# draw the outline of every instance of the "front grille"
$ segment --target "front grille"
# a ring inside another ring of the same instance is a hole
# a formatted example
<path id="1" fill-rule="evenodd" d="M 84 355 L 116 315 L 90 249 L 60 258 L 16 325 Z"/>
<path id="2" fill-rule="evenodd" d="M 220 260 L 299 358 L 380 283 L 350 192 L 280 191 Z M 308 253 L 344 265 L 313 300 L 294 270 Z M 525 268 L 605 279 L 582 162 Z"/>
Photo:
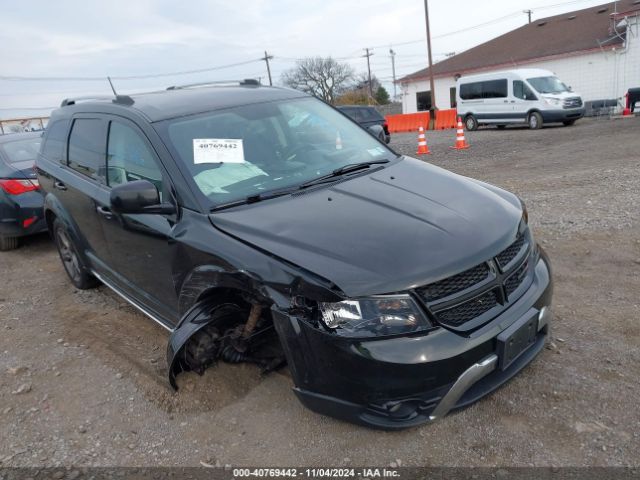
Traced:
<path id="1" fill-rule="evenodd" d="M 468 322 L 468 329 L 477 328 L 480 322 L 471 322 L 491 310 L 497 315 L 516 299 L 511 297 L 525 281 L 529 268 L 528 256 L 522 253 L 529 250 L 530 236 L 526 231 L 519 233 L 512 244 L 497 254 L 494 258 L 452 276 L 418 288 L 414 291 L 426 304 L 430 312 L 440 324 L 463 329 Z M 505 280 L 500 271 L 509 275 Z M 499 266 L 500 272 L 495 268 Z"/>
<path id="2" fill-rule="evenodd" d="M 426 302 L 431 302 L 462 291 L 475 285 L 481 282 L 487 278 L 489 274 L 489 269 L 486 263 L 483 263 L 463 272 L 428 285 L 417 290 Z"/>
<path id="3" fill-rule="evenodd" d="M 471 320 L 485 313 L 495 307 L 498 303 L 497 298 L 493 290 L 491 290 L 481 295 L 447 310 L 436 313 L 437 318 L 443 323 L 454 327 L 458 327 Z"/>
<path id="4" fill-rule="evenodd" d="M 582 106 L 583 104 L 582 99 L 579 97 L 572 97 L 565 99 L 563 103 L 563 108 L 565 109 L 578 108 Z"/>
<path id="5" fill-rule="evenodd" d="M 521 285 L 526 276 L 528 264 L 528 261 L 525 261 L 505 282 L 505 288 L 508 299 L 514 291 Z"/>
<path id="6" fill-rule="evenodd" d="M 520 234 L 516 240 L 508 247 L 497 255 L 496 259 L 500 267 L 504 269 L 517 255 L 520 251 L 525 241 L 524 235 Z"/>

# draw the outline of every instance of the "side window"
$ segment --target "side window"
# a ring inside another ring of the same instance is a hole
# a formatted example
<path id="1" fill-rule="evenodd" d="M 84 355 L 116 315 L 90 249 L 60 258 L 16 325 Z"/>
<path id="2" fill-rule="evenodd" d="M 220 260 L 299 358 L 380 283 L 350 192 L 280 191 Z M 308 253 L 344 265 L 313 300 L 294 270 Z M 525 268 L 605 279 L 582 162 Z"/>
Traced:
<path id="1" fill-rule="evenodd" d="M 50 161 L 64 163 L 64 148 L 66 141 L 68 122 L 63 120 L 59 120 L 47 126 L 46 131 L 46 136 L 41 148 L 41 154 Z"/>
<path id="2" fill-rule="evenodd" d="M 139 132 L 127 125 L 112 120 L 110 125 L 107 152 L 107 167 L 106 171 L 107 185 L 111 187 L 136 180 L 147 180 L 154 184 L 162 195 L 163 189 L 162 174 L 154 153 L 149 147 Z"/>
<path id="3" fill-rule="evenodd" d="M 515 80 L 514 82 L 513 80 L 513 93 L 515 97 L 521 99 L 525 100 L 524 89 L 524 84 L 523 82 L 519 80 Z"/>
<path id="4" fill-rule="evenodd" d="M 460 84 L 460 95 L 461 99 L 466 100 L 471 100 L 478 99 L 482 98 L 482 83 L 476 82 L 477 83 Z"/>
<path id="5" fill-rule="evenodd" d="M 500 80 L 495 80 L 483 82 L 483 87 L 482 85 L 483 93 L 483 98 L 507 98 L 507 88 L 508 83 L 506 79 L 502 79 Z"/>
<path id="6" fill-rule="evenodd" d="M 514 96 L 521 99 L 526 100 L 537 100 L 536 96 L 528 86 L 522 81 L 516 79 L 513 83 Z"/>
<path id="7" fill-rule="evenodd" d="M 105 158 L 105 146 L 106 140 L 105 123 L 100 119 L 86 119 L 82 118 L 74 120 L 69 140 L 68 153 L 68 166 L 73 169 L 87 176 L 96 180 L 103 181 L 103 177 Z"/>

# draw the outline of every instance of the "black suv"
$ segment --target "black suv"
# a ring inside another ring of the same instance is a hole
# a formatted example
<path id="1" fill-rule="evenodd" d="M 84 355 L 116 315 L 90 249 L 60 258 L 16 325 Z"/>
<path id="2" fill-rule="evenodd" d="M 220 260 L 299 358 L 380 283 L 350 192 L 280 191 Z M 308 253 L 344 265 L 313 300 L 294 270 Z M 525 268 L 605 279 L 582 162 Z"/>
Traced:
<path id="1" fill-rule="evenodd" d="M 37 164 L 41 187 L 45 192 L 45 215 L 67 273 L 77 288 L 88 288 L 102 282 L 172 333 L 168 345 L 169 379 L 174 388 L 178 372 L 192 370 L 201 373 L 217 361 L 258 363 L 266 372 L 288 363 L 299 399 L 314 411 L 379 428 L 401 428 L 434 420 L 489 393 L 517 373 L 541 351 L 549 331 L 552 284 L 548 260 L 531 235 L 523 203 L 513 194 L 396 153 L 329 105 L 299 92 L 245 81 L 232 85 L 175 87 L 165 91 L 93 101 L 64 101 L 51 117 Z"/>
<path id="2" fill-rule="evenodd" d="M 336 107 L 363 127 L 372 131 L 372 127 L 377 126 L 381 127 L 382 130 L 376 133 L 380 140 L 390 144 L 390 134 L 387 121 L 374 107 L 358 105 L 345 105 Z"/>

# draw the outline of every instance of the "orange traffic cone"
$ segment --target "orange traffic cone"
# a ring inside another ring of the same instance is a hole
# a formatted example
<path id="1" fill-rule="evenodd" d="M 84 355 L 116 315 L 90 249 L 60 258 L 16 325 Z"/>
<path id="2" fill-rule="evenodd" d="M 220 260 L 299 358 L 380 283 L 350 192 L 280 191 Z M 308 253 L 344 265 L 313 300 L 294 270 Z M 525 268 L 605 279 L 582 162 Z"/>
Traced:
<path id="1" fill-rule="evenodd" d="M 465 140 L 461 117 L 458 117 L 457 129 L 456 142 L 454 146 L 450 146 L 450 148 L 455 149 L 467 149 L 471 146 Z"/>
<path id="2" fill-rule="evenodd" d="M 416 154 L 430 154 L 429 148 L 428 148 L 425 136 L 423 127 L 421 126 L 419 127 L 418 148 Z"/>

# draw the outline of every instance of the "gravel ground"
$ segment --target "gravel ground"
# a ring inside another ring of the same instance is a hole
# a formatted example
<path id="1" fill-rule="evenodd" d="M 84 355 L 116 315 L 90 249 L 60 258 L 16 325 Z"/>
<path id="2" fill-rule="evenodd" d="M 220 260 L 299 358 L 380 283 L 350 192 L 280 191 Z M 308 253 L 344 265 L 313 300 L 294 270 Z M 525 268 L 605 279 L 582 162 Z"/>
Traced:
<path id="1" fill-rule="evenodd" d="M 323 466 L 331 465 L 472 466 L 519 466 L 640 465 L 640 412 L 637 407 L 640 394 L 640 326 L 638 322 L 640 282 L 640 119 L 613 121 L 582 121 L 569 128 L 483 130 L 466 134 L 472 149 L 458 152 L 447 148 L 454 142 L 455 131 L 426 132 L 432 154 L 424 159 L 455 172 L 490 182 L 518 193 L 527 203 L 534 232 L 552 258 L 556 284 L 553 340 L 539 357 L 507 386 L 471 407 L 431 425 L 398 432 L 367 430 L 304 410 L 291 392 L 292 382 L 286 370 L 263 377 L 253 365 L 221 365 L 198 377 L 192 373 L 181 376 L 179 393 L 170 390 L 166 377 L 165 353 L 167 334 L 103 287 L 87 292 L 76 291 L 68 282 L 54 248 L 45 235 L 27 239 L 19 250 L 0 254 L 0 466 L 113 466 L 198 465 Z M 416 134 L 393 135 L 392 147 L 409 155 L 416 151 Z"/>

